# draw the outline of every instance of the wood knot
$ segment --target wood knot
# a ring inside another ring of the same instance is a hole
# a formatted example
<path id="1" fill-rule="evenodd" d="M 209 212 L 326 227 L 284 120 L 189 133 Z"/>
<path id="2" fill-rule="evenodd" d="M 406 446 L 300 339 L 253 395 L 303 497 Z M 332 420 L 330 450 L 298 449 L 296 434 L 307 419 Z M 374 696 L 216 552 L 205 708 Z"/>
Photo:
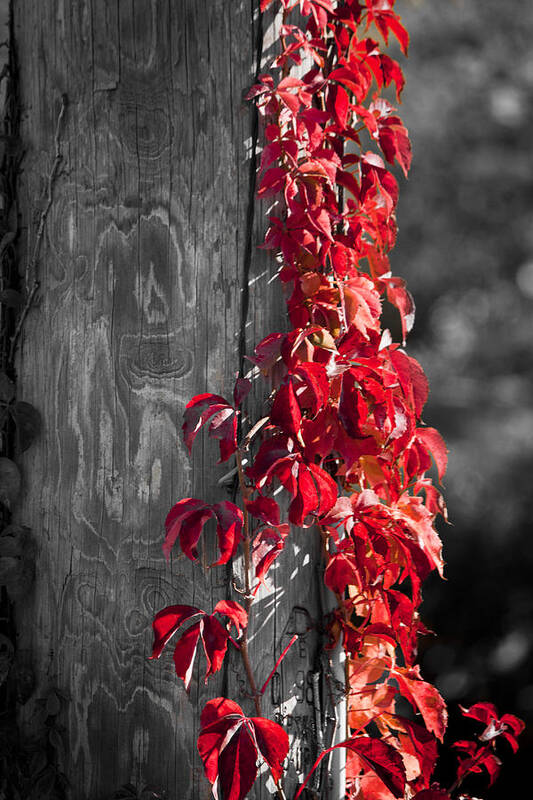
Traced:
<path id="1" fill-rule="evenodd" d="M 119 116 L 120 138 L 130 152 L 137 158 L 143 160 L 157 160 L 168 147 L 171 139 L 171 124 L 166 106 L 167 101 L 161 92 L 155 92 L 143 91 L 142 93 L 122 91 L 119 101 Z"/>
<path id="2" fill-rule="evenodd" d="M 135 390 L 141 390 L 144 386 L 149 385 L 168 382 L 188 374 L 192 368 L 193 360 L 192 352 L 184 346 L 182 339 L 175 333 L 165 334 L 154 334 L 142 336 L 134 336 L 126 335 L 122 337 L 120 345 L 120 362 L 122 375 L 130 387 Z"/>

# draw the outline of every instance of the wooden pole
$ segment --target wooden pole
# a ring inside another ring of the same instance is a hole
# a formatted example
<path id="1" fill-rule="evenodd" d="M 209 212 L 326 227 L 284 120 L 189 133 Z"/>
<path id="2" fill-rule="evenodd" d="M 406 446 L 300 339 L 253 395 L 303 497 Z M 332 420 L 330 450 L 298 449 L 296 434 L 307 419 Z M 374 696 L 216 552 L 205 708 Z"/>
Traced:
<path id="1" fill-rule="evenodd" d="M 223 567 L 204 574 L 184 558 L 167 567 L 161 553 L 164 517 L 172 504 L 186 495 L 212 501 L 225 499 L 216 449 L 203 440 L 189 459 L 179 435 L 184 404 L 197 392 L 230 392 L 241 355 L 272 330 L 283 330 L 285 313 L 270 257 L 256 248 L 265 230 L 264 208 L 254 202 L 253 155 L 257 148 L 257 127 L 252 107 L 241 100 L 255 74 L 261 46 L 266 57 L 273 38 L 263 40 L 256 0 L 68 0 L 17 0 L 14 7 L 23 109 L 22 132 L 26 154 L 18 199 L 25 233 L 22 256 L 29 264 L 47 199 L 47 179 L 55 163 L 58 122 L 64 95 L 69 104 L 60 132 L 61 163 L 35 269 L 39 286 L 18 339 L 17 366 L 21 398 L 35 404 L 44 419 L 42 436 L 20 460 L 25 488 L 14 514 L 18 522 L 31 526 L 38 544 L 35 590 L 17 609 L 18 653 L 34 668 L 38 688 L 20 713 L 21 724 L 31 731 L 36 699 L 53 686 L 64 694 L 65 770 L 77 800 L 108 797 L 123 784 L 151 785 L 183 800 L 210 796 L 196 752 L 199 714 L 206 699 L 227 692 L 253 713 L 237 659 L 205 687 L 198 666 L 190 697 L 177 682 L 170 656 L 149 663 L 152 617 L 169 603 L 189 603 L 210 611 L 218 599 L 228 596 L 229 576 Z M 259 594 L 249 646 L 259 686 L 292 636 L 300 636 L 264 694 L 263 711 L 282 720 L 291 736 L 290 787 L 294 788 L 314 760 L 316 739 L 312 673 L 319 668 L 320 618 L 315 565 L 321 549 L 312 531 L 295 531 L 275 572 L 271 591 Z M 258 380 L 249 409 L 259 416 L 268 388 Z"/>

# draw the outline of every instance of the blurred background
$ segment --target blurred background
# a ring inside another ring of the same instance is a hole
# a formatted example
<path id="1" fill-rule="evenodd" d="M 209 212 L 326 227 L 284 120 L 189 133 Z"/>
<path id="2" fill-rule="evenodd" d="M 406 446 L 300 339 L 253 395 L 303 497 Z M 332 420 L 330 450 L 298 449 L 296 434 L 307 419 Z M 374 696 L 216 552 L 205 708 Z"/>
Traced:
<path id="1" fill-rule="evenodd" d="M 533 2 L 529 0 L 397 0 L 396 7 L 412 36 L 401 113 L 413 141 L 413 165 L 408 182 L 401 180 L 398 243 L 392 257 L 393 272 L 406 278 L 417 305 L 417 319 L 407 347 L 427 371 L 431 394 L 423 420 L 441 430 L 450 451 L 445 491 L 451 525 L 440 525 L 444 546 L 447 582 L 429 580 L 422 609 L 424 621 L 437 635 L 424 641 L 421 650 L 422 675 L 436 683 L 450 705 L 449 742 L 468 737 L 480 727 L 457 714 L 456 705 L 491 700 L 501 712 L 517 713 L 529 724 L 516 757 L 506 748 L 501 776 L 486 797 L 491 800 L 525 796 L 533 755 L 533 121 Z M 475 796 L 487 782 L 472 782 L 463 786 Z"/>

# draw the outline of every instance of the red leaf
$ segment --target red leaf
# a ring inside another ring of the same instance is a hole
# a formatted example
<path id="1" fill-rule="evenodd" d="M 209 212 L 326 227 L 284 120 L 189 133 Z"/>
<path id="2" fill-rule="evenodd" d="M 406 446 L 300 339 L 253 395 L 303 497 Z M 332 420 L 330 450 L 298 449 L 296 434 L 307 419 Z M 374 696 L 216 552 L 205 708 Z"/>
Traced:
<path id="1" fill-rule="evenodd" d="M 390 358 L 393 366 L 398 376 L 399 381 L 406 399 L 414 409 L 417 417 L 420 417 L 423 408 L 427 400 L 428 394 L 428 381 L 422 368 L 414 358 L 399 350 L 394 350 L 390 349 Z"/>
<path id="2" fill-rule="evenodd" d="M 221 793 L 224 800 L 240 800 L 248 794 L 255 780 L 257 772 L 256 762 L 257 758 L 257 752 L 249 730 L 245 725 L 240 725 L 224 747 L 220 749 L 218 761 L 218 784 L 221 788 Z"/>
<path id="3" fill-rule="evenodd" d="M 324 575 L 324 582 L 335 593 L 342 595 L 348 586 L 358 586 L 360 582 L 353 549 L 350 542 L 348 552 L 341 551 L 330 557 Z"/>
<path id="4" fill-rule="evenodd" d="M 225 501 L 212 505 L 207 504 L 200 500 L 192 498 L 185 498 L 177 503 L 168 514 L 165 522 L 166 534 L 163 550 L 168 560 L 173 545 L 179 536 L 181 549 L 188 558 L 194 561 L 198 558 L 197 544 L 205 523 L 213 516 L 217 519 L 217 535 L 220 552 L 220 557 L 212 566 L 227 563 L 234 554 L 242 537 L 243 516 L 241 510 L 231 502 Z"/>
<path id="5" fill-rule="evenodd" d="M 166 608 L 157 613 L 152 624 L 154 635 L 154 641 L 151 659 L 159 658 L 165 645 L 177 631 L 181 625 L 189 619 L 197 615 L 206 613 L 200 609 L 186 605 L 174 605 Z"/>
<path id="6" fill-rule="evenodd" d="M 154 643 L 151 658 L 159 658 L 165 645 L 181 626 L 195 616 L 201 616 L 199 620 L 183 633 L 177 640 L 173 656 L 177 675 L 183 680 L 188 692 L 191 679 L 193 662 L 196 654 L 198 639 L 201 638 L 207 662 L 205 678 L 206 683 L 209 676 L 220 669 L 226 652 L 229 634 L 214 614 L 225 615 L 229 620 L 228 627 L 234 623 L 239 636 L 247 623 L 247 612 L 235 601 L 219 601 L 211 615 L 195 607 L 180 605 L 167 607 L 158 613 L 153 621 Z"/>
<path id="7" fill-rule="evenodd" d="M 413 328 L 415 317 L 415 306 L 413 298 L 409 291 L 405 287 L 405 281 L 399 278 L 393 277 L 382 277 L 382 281 L 386 286 L 387 298 L 398 310 L 401 318 L 402 334 L 402 343 L 405 344 L 407 335 Z"/>
<path id="8" fill-rule="evenodd" d="M 328 106 L 328 110 L 333 111 L 335 120 L 340 128 L 344 128 L 346 124 L 350 105 L 349 100 L 349 96 L 343 87 L 338 85 L 333 85 L 329 87 L 327 106 Z"/>
<path id="9" fill-rule="evenodd" d="M 408 669 L 397 667 L 392 674 L 398 682 L 402 695 L 416 708 L 421 712 L 426 728 L 442 741 L 447 726 L 447 715 L 446 706 L 441 696 L 435 687 L 421 679 L 418 666 Z"/>
<path id="10" fill-rule="evenodd" d="M 338 170 L 336 177 L 336 183 L 341 186 L 345 188 L 352 194 L 355 199 L 359 198 L 360 190 L 359 184 L 351 172 L 343 170 Z M 342 275 L 342 272 L 338 273 Z"/>
<path id="11" fill-rule="evenodd" d="M 264 371 L 270 369 L 279 357 L 281 345 L 285 338 L 285 334 L 281 333 L 272 333 L 263 339 L 254 349 L 254 356 L 247 357 L 247 359 Z"/>
<path id="12" fill-rule="evenodd" d="M 347 326 L 354 325 L 368 341 L 369 337 L 368 330 L 380 332 L 380 325 L 379 316 L 381 312 L 381 303 L 379 294 L 371 280 L 362 275 L 357 275 L 344 283 L 344 300 Z"/>
<path id="13" fill-rule="evenodd" d="M 311 462 L 308 466 L 316 485 L 319 501 L 318 506 L 313 510 L 317 516 L 321 516 L 329 511 L 334 505 L 338 496 L 338 490 L 337 483 L 327 472 L 317 465 Z"/>
<path id="14" fill-rule="evenodd" d="M 511 714 L 506 713 L 501 717 L 500 722 L 511 728 L 513 732 L 514 736 L 518 736 L 525 728 L 525 724 L 523 720 Z"/>
<path id="15" fill-rule="evenodd" d="M 284 90 L 291 88 L 298 88 L 302 87 L 303 83 L 301 79 L 291 75 L 288 75 L 279 82 L 278 87 Z"/>
<path id="16" fill-rule="evenodd" d="M 254 539 L 252 552 L 251 554 L 256 576 L 260 582 L 256 588 L 255 592 L 263 582 L 266 575 L 271 566 L 283 549 L 285 544 L 285 540 L 289 532 L 289 525 L 281 525 L 277 527 L 266 527 L 261 530 Z"/>
<path id="17" fill-rule="evenodd" d="M 289 173 L 285 169 L 278 167 L 274 167 L 267 170 L 260 183 L 257 195 L 267 197 L 274 195 L 282 190 L 286 181 L 289 177 Z"/>
<path id="18" fill-rule="evenodd" d="M 519 747 L 516 738 L 523 730 L 525 726 L 524 722 L 519 718 L 510 714 L 504 714 L 500 719 L 496 708 L 493 703 L 484 702 L 475 704 L 468 708 L 460 707 L 462 714 L 467 717 L 475 719 L 484 723 L 486 727 L 479 737 L 480 741 L 489 741 L 501 735 L 508 741 L 515 753 Z"/>
<path id="19" fill-rule="evenodd" d="M 219 440 L 220 458 L 217 463 L 225 462 L 235 451 L 237 446 L 236 436 L 237 432 L 237 417 L 234 409 L 228 406 L 221 409 L 212 417 L 209 427 L 209 436 Z"/>
<path id="20" fill-rule="evenodd" d="M 181 635 L 180 639 L 176 644 L 173 656 L 174 663 L 177 676 L 183 681 L 187 692 L 189 689 L 196 652 L 202 624 L 201 622 L 197 622 Z"/>
<path id="21" fill-rule="evenodd" d="M 399 99 L 405 84 L 405 79 L 402 71 L 397 61 L 391 58 L 386 54 L 379 54 L 379 56 L 373 56 L 369 58 L 367 62 L 372 70 L 379 86 L 383 85 L 387 87 L 392 83 L 396 83 L 396 96 L 399 101 Z"/>
<path id="22" fill-rule="evenodd" d="M 354 258 L 354 254 L 351 249 L 337 242 L 331 245 L 330 253 L 330 257 L 334 271 L 338 277 L 344 277 L 352 265 Z"/>
<path id="23" fill-rule="evenodd" d="M 496 707 L 494 704 L 487 702 L 481 702 L 474 704 L 468 708 L 461 706 L 460 707 L 463 716 L 472 718 L 482 722 L 486 725 L 488 725 L 490 721 L 498 719 L 498 712 Z"/>
<path id="24" fill-rule="evenodd" d="M 282 763 L 288 752 L 288 735 L 280 725 L 262 718 L 247 718 L 237 704 L 224 698 L 217 698 L 207 703 L 201 715 L 201 730 L 198 740 L 198 750 L 203 763 L 206 776 L 213 785 L 214 795 L 229 800 L 243 800 L 253 785 L 257 774 L 256 760 L 260 755 L 268 765 L 277 780 L 280 776 Z"/>
<path id="25" fill-rule="evenodd" d="M 362 429 L 367 420 L 368 410 L 362 395 L 360 386 L 353 372 L 350 370 L 343 374 L 338 411 L 339 420 L 350 437 L 355 438 L 360 438 L 365 435 Z"/>
<path id="26" fill-rule="evenodd" d="M 278 525 L 280 521 L 280 512 L 278 504 L 273 498 L 260 496 L 255 501 L 245 501 L 245 505 L 248 513 L 267 524 Z"/>
<path id="27" fill-rule="evenodd" d="M 433 517 L 424 504 L 421 497 L 415 497 L 405 493 L 400 497 L 393 510 L 393 516 L 407 526 L 418 546 L 430 560 L 431 565 L 437 569 L 442 578 L 444 564 L 442 558 L 442 543 L 433 525 Z"/>
<path id="28" fill-rule="evenodd" d="M 235 407 L 239 406 L 247 396 L 251 390 L 252 384 L 250 380 L 243 378 L 238 378 L 236 381 L 233 394 Z"/>
<path id="29" fill-rule="evenodd" d="M 301 104 L 298 96 L 288 91 L 278 88 L 276 91 L 278 95 L 283 102 L 290 111 L 294 114 L 298 113 Z"/>
<path id="30" fill-rule="evenodd" d="M 432 455 L 436 465 L 439 479 L 441 483 L 447 467 L 447 449 L 444 441 L 441 435 L 435 428 L 428 427 L 426 428 L 417 428 L 416 433 L 416 437 Z"/>
<path id="31" fill-rule="evenodd" d="M 184 422 L 182 428 L 185 443 L 190 453 L 195 438 L 201 427 L 211 419 L 212 421 L 209 430 L 209 435 L 220 440 L 221 461 L 225 460 L 236 450 L 236 424 L 235 409 L 221 396 L 207 393 L 195 396 L 187 405 L 184 414 Z"/>
<path id="32" fill-rule="evenodd" d="M 379 125 L 379 142 L 386 159 L 389 163 L 393 164 L 396 159 L 406 177 L 410 168 L 412 159 L 412 154 L 411 145 L 407 130 L 404 125 L 400 122 L 398 117 L 392 117 Z"/>
<path id="33" fill-rule="evenodd" d="M 382 741 L 365 736 L 358 736 L 346 743 L 346 747 L 357 754 L 368 769 L 375 773 L 390 792 L 396 797 L 403 796 L 406 782 L 405 771 L 401 757 L 397 751 L 391 746 Z"/>
<path id="34" fill-rule="evenodd" d="M 204 765 L 204 770 L 207 778 L 212 784 L 216 781 L 218 774 L 218 764 L 219 750 L 224 741 L 226 732 L 232 727 L 238 725 L 243 717 L 242 709 L 234 701 L 220 697 L 208 702 L 203 709 L 200 720 L 201 730 L 197 743 L 200 756 Z"/>
<path id="35" fill-rule="evenodd" d="M 384 38 L 387 45 L 390 30 L 397 38 L 403 53 L 407 55 L 409 40 L 408 32 L 402 24 L 398 15 L 391 9 L 395 1 L 383 0 L 366 0 L 368 12 L 367 31 L 371 22 L 374 21 Z"/>
<path id="36" fill-rule="evenodd" d="M 217 535 L 221 556 L 212 566 L 226 563 L 230 560 L 236 551 L 239 543 L 242 539 L 243 515 L 242 510 L 229 501 L 223 501 L 212 506 L 213 512 L 217 520 Z"/>
<path id="37" fill-rule="evenodd" d="M 248 615 L 245 609 L 238 603 L 234 601 L 220 600 L 213 610 L 213 614 L 218 613 L 227 616 L 232 624 L 236 627 L 238 636 L 240 636 L 242 632 L 246 627 L 248 623 Z"/>
<path id="38" fill-rule="evenodd" d="M 313 513 L 319 504 L 319 496 L 316 485 L 312 478 L 308 466 L 301 463 L 296 462 L 284 483 L 283 476 L 279 475 L 287 489 L 293 483 L 294 477 L 296 480 L 296 489 L 294 492 L 294 498 L 289 507 L 289 521 L 295 525 L 300 526 L 305 526 L 311 524 L 307 517 Z"/>
<path id="39" fill-rule="evenodd" d="M 291 440 L 281 436 L 263 441 L 252 466 L 247 470 L 247 474 L 253 479 L 257 488 L 270 485 L 275 475 L 293 498 L 289 508 L 289 521 L 298 526 L 307 526 L 312 523 L 307 518 L 310 514 L 319 515 L 328 512 L 335 502 L 337 497 L 337 485 L 330 475 L 317 465 L 303 463 L 301 454 L 287 449 L 292 446 Z"/>
<path id="40" fill-rule="evenodd" d="M 384 18 L 384 22 L 397 39 L 400 45 L 402 52 L 407 55 L 409 44 L 409 35 L 407 31 L 396 14 L 390 13 Z"/>
<path id="41" fill-rule="evenodd" d="M 168 514 L 165 521 L 166 537 L 162 548 L 166 558 L 169 559 L 171 550 L 178 536 L 180 537 L 180 544 L 183 551 L 191 560 L 196 560 L 197 554 L 196 546 L 204 524 L 211 516 L 211 509 L 202 500 L 191 498 L 185 498 L 176 503 Z M 187 523 L 187 534 L 182 535 L 182 527 L 183 523 Z"/>
<path id="42" fill-rule="evenodd" d="M 279 427 L 288 434 L 296 436 L 299 431 L 302 417 L 300 408 L 295 393 L 292 380 L 290 378 L 277 389 L 270 415 L 271 422 Z"/>
<path id="43" fill-rule="evenodd" d="M 205 682 L 207 683 L 208 676 L 220 670 L 227 650 L 228 633 L 217 619 L 212 615 L 208 616 L 206 615 L 200 623 L 200 631 L 207 662 L 207 669 L 205 675 Z"/>
<path id="44" fill-rule="evenodd" d="M 296 367 L 294 374 L 303 380 L 307 386 L 311 395 L 310 410 L 312 416 L 316 416 L 318 412 L 327 402 L 329 394 L 329 385 L 326 370 L 323 364 L 312 362 L 304 362 Z M 299 399 L 300 405 L 306 407 L 303 399 Z"/>
<path id="45" fill-rule="evenodd" d="M 367 736 L 355 736 L 325 750 L 321 753 L 295 796 L 295 800 L 302 794 L 311 776 L 322 759 L 336 748 L 343 747 L 355 753 L 362 763 L 362 768 L 375 774 L 394 797 L 403 797 L 406 783 L 405 769 L 400 755 L 393 747 L 380 740 L 371 738 Z"/>
<path id="46" fill-rule="evenodd" d="M 399 737 L 402 751 L 411 755 L 415 756 L 419 764 L 422 782 L 427 787 L 435 766 L 438 753 L 436 740 L 434 736 L 430 733 L 422 726 L 412 721 L 402 717 L 395 717 L 395 722 L 399 722 L 402 730 L 396 729 Z"/>
<path id="47" fill-rule="evenodd" d="M 313 419 L 307 419 L 303 420 L 301 430 L 302 438 L 305 444 L 305 458 L 309 461 L 314 461 L 317 455 L 321 460 L 332 452 L 337 434 L 337 426 L 336 415 L 331 408 L 327 407 Z"/>
<path id="48" fill-rule="evenodd" d="M 469 741 L 458 741 L 453 743 L 452 747 L 460 751 L 457 755 L 459 760 L 459 765 L 457 771 L 458 779 L 461 779 L 469 773 L 480 773 L 484 767 L 490 776 L 489 785 L 492 785 L 499 773 L 502 763 L 495 753 L 485 745 L 477 746 L 476 743 Z"/>
<path id="49" fill-rule="evenodd" d="M 254 717 L 250 721 L 253 723 L 258 750 L 270 768 L 275 781 L 279 781 L 283 773 L 283 763 L 288 751 L 288 736 L 282 727 L 269 719 L 258 717 Z"/>
<path id="50" fill-rule="evenodd" d="M 333 70 L 329 75 L 329 79 L 337 81 L 345 86 L 353 92 L 358 100 L 362 99 L 364 95 L 359 74 L 352 69 L 342 66 Z"/>

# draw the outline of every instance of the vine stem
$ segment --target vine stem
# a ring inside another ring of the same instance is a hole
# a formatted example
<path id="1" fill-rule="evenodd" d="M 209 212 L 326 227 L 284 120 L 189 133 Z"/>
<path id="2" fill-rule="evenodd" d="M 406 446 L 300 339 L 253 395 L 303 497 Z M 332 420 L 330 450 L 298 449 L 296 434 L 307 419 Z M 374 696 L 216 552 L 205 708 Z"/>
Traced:
<path id="1" fill-rule="evenodd" d="M 250 573 L 251 567 L 251 552 L 250 548 L 251 540 L 249 518 L 245 502 L 252 491 L 246 484 L 244 476 L 241 450 L 237 449 L 236 456 L 240 490 L 243 501 L 243 537 L 244 583 L 244 598 L 246 611 L 249 616 L 254 599 L 251 589 Z M 252 666 L 250 660 L 248 646 L 248 624 L 243 631 L 240 643 L 240 652 L 243 664 L 252 694 L 257 715 L 262 717 L 261 700 L 262 694 L 258 691 Z M 274 778 L 278 800 L 287 800 L 279 781 Z"/>
<path id="2" fill-rule="evenodd" d="M 39 286 L 38 275 L 38 264 L 47 218 L 53 202 L 53 190 L 59 174 L 59 170 L 63 159 L 61 148 L 61 133 L 64 118 L 68 104 L 67 94 L 63 94 L 61 98 L 61 107 L 57 118 L 54 141 L 55 145 L 54 161 L 47 180 L 47 192 L 46 203 L 40 215 L 39 224 L 31 257 L 26 266 L 25 279 L 27 293 L 30 280 L 33 276 L 33 284 L 27 295 L 26 302 L 18 320 L 16 328 L 10 343 L 8 362 L 12 364 L 18 339 L 28 313 L 32 305 Z"/>
<path id="3" fill-rule="evenodd" d="M 244 594 L 245 608 L 248 615 L 249 615 L 253 600 L 250 577 L 251 560 L 249 515 L 247 511 L 245 502 L 250 494 L 250 489 L 245 484 L 241 452 L 238 448 L 236 455 L 240 490 L 243 500 L 243 537 L 244 581 Z M 257 688 L 249 656 L 248 645 L 248 624 L 243 632 L 240 647 L 243 663 L 253 697 L 257 714 L 261 716 L 261 696 Z"/>
<path id="4" fill-rule="evenodd" d="M 475 757 L 471 759 L 471 763 L 469 764 L 468 769 L 459 779 L 459 776 L 447 791 L 449 795 L 460 787 L 464 780 L 472 769 L 481 759 L 485 754 L 488 748 L 486 745 Z"/>

